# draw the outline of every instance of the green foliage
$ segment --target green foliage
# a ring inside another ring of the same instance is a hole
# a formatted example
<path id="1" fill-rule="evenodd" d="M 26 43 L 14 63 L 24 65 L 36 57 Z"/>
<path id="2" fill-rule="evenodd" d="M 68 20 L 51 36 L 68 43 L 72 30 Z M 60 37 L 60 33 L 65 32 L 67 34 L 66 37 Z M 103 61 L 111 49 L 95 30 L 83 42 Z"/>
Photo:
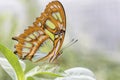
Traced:
<path id="1" fill-rule="evenodd" d="M 38 66 L 38 65 L 33 68 L 26 73 L 24 73 L 26 65 L 25 67 L 25 63 L 19 60 L 18 59 L 11 50 L 4 46 L 5 45 L 0 44 L 0 52 L 2 52 L 5 57 L 6 58 L 0 58 L 0 64 L 2 68 L 6 71 L 13 80 L 64 80 L 62 79 L 67 80 L 72 80 L 74 79 L 81 80 L 85 79 L 90 80 L 96 80 L 94 79 L 94 75 L 90 70 L 83 68 L 79 68 L 79 67 L 71 69 L 69 69 L 61 73 L 60 72 L 60 68 L 59 66 L 47 63 L 46 65 L 45 63 L 43 64 Z"/>
<path id="2" fill-rule="evenodd" d="M 0 44 L 0 53 L 1 51 L 10 64 L 14 69 L 17 76 L 18 80 L 24 80 L 25 79 L 23 70 L 22 69 L 18 60 L 18 59 L 11 50 L 4 46 L 5 45 Z M 5 63 L 4 62 L 4 64 L 5 64 Z"/>

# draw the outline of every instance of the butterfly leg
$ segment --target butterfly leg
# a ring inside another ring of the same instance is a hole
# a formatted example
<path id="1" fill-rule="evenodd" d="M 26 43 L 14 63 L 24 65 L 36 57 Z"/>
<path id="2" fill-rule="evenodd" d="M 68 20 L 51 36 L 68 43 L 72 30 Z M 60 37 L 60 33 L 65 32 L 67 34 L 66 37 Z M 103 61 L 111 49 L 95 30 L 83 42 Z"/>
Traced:
<path id="1" fill-rule="evenodd" d="M 49 62 L 53 62 L 63 53 L 59 52 L 58 54 L 51 57 L 49 61 Z"/>
<path id="2" fill-rule="evenodd" d="M 54 48 L 53 55 L 50 57 L 49 62 L 51 62 L 55 61 L 58 57 L 59 56 L 61 55 L 61 52 L 59 52 L 61 45 L 60 47 L 61 40 L 60 36 L 59 38 L 56 38 L 56 40 L 54 42 L 55 47 Z"/>

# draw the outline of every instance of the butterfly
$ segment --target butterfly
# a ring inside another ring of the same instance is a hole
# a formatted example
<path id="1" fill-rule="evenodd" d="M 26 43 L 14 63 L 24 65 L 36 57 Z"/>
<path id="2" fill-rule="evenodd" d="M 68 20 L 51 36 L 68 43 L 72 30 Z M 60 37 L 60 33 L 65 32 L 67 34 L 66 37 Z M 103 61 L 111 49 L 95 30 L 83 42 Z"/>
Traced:
<path id="1" fill-rule="evenodd" d="M 12 37 L 12 39 L 17 41 L 18 42 L 15 46 L 16 50 L 14 52 L 19 58 L 24 59 L 28 59 L 35 62 L 46 60 L 49 60 L 49 62 L 52 62 L 57 59 L 58 56 L 62 53 L 61 50 L 62 45 L 64 40 L 66 29 L 66 17 L 64 8 L 62 4 L 58 1 L 51 1 L 46 7 L 43 13 L 41 13 L 41 16 L 36 18 L 35 22 L 33 22 L 33 25 L 28 27 L 28 29 L 25 29 L 23 33 L 16 37 Z"/>

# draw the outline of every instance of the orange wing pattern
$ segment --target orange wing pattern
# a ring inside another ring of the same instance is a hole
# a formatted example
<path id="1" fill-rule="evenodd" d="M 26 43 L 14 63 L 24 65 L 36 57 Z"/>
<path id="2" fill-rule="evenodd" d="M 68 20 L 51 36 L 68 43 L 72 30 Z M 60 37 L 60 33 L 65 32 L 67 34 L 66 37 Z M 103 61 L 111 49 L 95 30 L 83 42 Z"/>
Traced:
<path id="1" fill-rule="evenodd" d="M 49 59 L 50 62 L 54 61 L 61 53 L 60 52 L 61 47 L 64 39 L 66 28 L 66 18 L 64 9 L 62 5 L 59 1 L 53 1 L 49 3 L 46 7 L 45 11 L 42 13 L 40 17 L 36 18 L 36 20 L 33 24 L 33 26 L 30 26 L 28 29 L 24 30 L 24 33 L 19 35 L 18 37 L 14 37 L 11 39 L 19 41 L 18 42 L 15 46 L 16 49 L 14 53 L 18 55 L 21 59 L 28 59 L 34 61 L 32 60 L 35 55 L 39 49 L 40 48 L 46 43 L 47 45 L 46 41 L 49 40 L 52 42 L 52 46 L 53 46 L 49 52 L 48 53 L 48 54 L 41 58 L 36 59 L 35 62 L 36 62 Z"/>

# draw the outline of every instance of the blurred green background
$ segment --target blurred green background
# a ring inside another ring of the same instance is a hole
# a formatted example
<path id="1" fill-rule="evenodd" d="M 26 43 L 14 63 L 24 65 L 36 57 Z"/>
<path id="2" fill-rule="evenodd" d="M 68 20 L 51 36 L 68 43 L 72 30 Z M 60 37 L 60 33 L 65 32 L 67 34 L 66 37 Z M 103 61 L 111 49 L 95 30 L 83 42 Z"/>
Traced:
<path id="1" fill-rule="evenodd" d="M 120 27 L 119 29 L 120 23 L 118 22 L 120 19 L 120 7 L 119 9 L 120 1 L 118 0 L 100 0 L 102 1 L 96 0 L 67 0 L 59 0 L 63 5 L 65 9 L 66 13 L 67 21 L 67 29 L 65 38 L 63 46 L 64 46 L 74 38 L 74 39 L 78 39 L 78 42 L 76 43 L 72 46 L 64 50 L 63 54 L 58 60 L 58 64 L 62 66 L 64 69 L 74 67 L 85 67 L 90 69 L 95 73 L 96 77 L 97 80 L 119 80 L 120 78 L 120 73 L 119 75 L 120 69 L 120 59 L 119 61 L 120 56 L 119 52 L 120 48 Z M 16 42 L 11 39 L 14 36 L 16 36 L 23 32 L 24 30 L 25 29 L 35 21 L 36 17 L 40 16 L 40 13 L 44 11 L 45 6 L 52 0 L 0 0 L 0 43 L 2 43 L 14 51 L 14 45 Z M 0 67 L 0 80 L 6 80 L 11 79 L 4 70 Z M 27 65 L 28 70 L 29 68 L 29 64 L 31 68 L 35 64 L 30 64 L 32 63 L 26 61 Z M 0 54 L 1 58 L 4 55 Z"/>

